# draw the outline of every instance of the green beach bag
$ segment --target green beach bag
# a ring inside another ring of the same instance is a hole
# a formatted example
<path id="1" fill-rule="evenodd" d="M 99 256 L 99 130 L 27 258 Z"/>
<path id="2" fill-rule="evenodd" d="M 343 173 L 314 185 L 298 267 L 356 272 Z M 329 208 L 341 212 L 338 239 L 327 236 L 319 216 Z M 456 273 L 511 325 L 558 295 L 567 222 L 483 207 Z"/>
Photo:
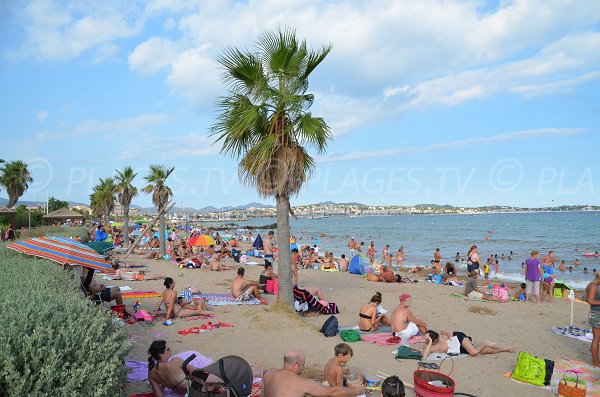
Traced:
<path id="1" fill-rule="evenodd" d="M 510 377 L 515 380 L 540 386 L 548 386 L 554 369 L 554 361 L 536 357 L 526 352 L 521 351 L 518 356 L 517 362 L 515 368 Z"/>
<path id="2" fill-rule="evenodd" d="M 340 335 L 341 339 L 346 342 L 356 342 L 361 340 L 361 337 L 359 332 L 355 330 L 341 330 Z"/>

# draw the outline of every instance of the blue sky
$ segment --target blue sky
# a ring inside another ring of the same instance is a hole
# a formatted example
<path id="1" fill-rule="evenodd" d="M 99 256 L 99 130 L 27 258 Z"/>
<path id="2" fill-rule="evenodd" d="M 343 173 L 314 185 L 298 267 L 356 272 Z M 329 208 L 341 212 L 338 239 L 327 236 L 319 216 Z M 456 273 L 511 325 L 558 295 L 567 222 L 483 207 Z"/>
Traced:
<path id="1" fill-rule="evenodd" d="M 1 158 L 28 161 L 35 181 L 22 200 L 45 199 L 46 195 L 85 203 L 99 177 L 107 177 L 128 164 L 138 170 L 137 185 L 142 187 L 149 163 L 176 167 L 170 181 L 177 203 L 194 207 L 239 205 L 254 201 L 272 203 L 238 181 L 235 159 L 223 157 L 207 132 L 215 117 L 214 99 L 224 93 L 216 58 L 226 45 L 250 49 L 260 32 L 290 25 L 315 48 L 330 42 L 334 49 L 313 74 L 309 91 L 316 95 L 313 113 L 324 118 L 336 133 L 325 154 L 317 157 L 317 171 L 292 204 L 304 204 L 325 201 L 407 205 L 429 203 L 475 206 L 497 204 L 533 207 L 566 204 L 599 204 L 600 174 L 598 157 L 600 114 L 600 2 L 594 0 L 490 1 L 415 0 L 409 1 L 328 1 L 322 0 L 206 1 L 151 0 L 146 2 L 33 0 L 0 5 L 0 110 Z M 150 207 L 150 196 L 141 194 L 133 203 Z"/>

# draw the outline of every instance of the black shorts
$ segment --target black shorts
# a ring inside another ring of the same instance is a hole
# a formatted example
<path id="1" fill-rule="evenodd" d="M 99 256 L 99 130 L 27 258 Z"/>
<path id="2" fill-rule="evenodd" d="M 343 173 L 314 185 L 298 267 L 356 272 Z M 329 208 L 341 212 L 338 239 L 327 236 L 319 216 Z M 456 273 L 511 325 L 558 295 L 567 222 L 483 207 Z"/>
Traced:
<path id="1" fill-rule="evenodd" d="M 459 331 L 455 331 L 454 333 L 453 331 L 453 336 L 456 336 L 460 344 L 460 352 L 466 354 L 468 354 L 468 352 L 463 348 L 462 343 L 464 339 L 464 338 L 468 338 L 472 343 L 472 338 L 464 333 Z"/>
<path id="2" fill-rule="evenodd" d="M 109 288 L 105 288 L 104 290 L 100 292 L 99 296 L 102 301 L 104 301 L 109 302 L 111 299 L 111 289 Z"/>
<path id="3" fill-rule="evenodd" d="M 471 264 L 467 264 L 467 269 L 468 273 L 469 273 L 478 269 L 479 267 L 479 263 L 473 263 Z"/>
<path id="4" fill-rule="evenodd" d="M 274 256 L 272 255 L 264 255 L 264 264 L 265 266 L 270 265 L 272 265 L 272 261 L 274 261 Z"/>

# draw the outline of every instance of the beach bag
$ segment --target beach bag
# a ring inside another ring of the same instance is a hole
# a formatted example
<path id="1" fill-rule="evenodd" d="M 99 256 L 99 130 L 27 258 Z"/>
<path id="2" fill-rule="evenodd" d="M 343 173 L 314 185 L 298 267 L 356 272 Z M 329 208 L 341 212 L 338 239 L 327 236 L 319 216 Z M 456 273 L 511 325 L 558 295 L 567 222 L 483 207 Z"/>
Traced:
<path id="1" fill-rule="evenodd" d="M 453 371 L 454 365 L 453 361 L 450 357 L 452 364 L 452 368 L 448 374 L 445 374 L 440 372 L 422 369 L 422 363 L 420 363 L 418 369 L 413 373 L 415 397 L 453 397 L 454 395 L 455 381 L 450 376 Z M 440 364 L 440 368 L 442 364 L 446 359 L 444 359 Z"/>
<path id="2" fill-rule="evenodd" d="M 152 317 L 145 311 L 146 310 L 140 309 L 132 315 L 135 320 L 140 321 L 152 321 Z"/>
<path id="3" fill-rule="evenodd" d="M 508 291 L 508 287 L 504 286 L 496 285 L 494 285 L 493 290 L 493 297 L 498 300 L 501 301 L 508 301 L 508 295 L 509 297 Z"/>
<path id="4" fill-rule="evenodd" d="M 558 388 L 558 397 L 586 397 L 586 387 L 585 382 L 583 385 L 579 383 L 579 379 L 578 375 L 575 371 L 564 371 L 563 378 L 559 381 Z M 571 372 L 575 374 L 577 378 L 575 382 L 567 380 L 566 375 L 569 372 Z"/>
<path id="5" fill-rule="evenodd" d="M 274 278 L 276 279 L 271 279 L 266 281 L 266 292 L 270 292 L 274 294 L 276 297 L 278 294 L 278 278 Z"/>
<path id="6" fill-rule="evenodd" d="M 554 361 L 540 358 L 539 358 L 521 350 L 518 356 L 517 362 L 515 368 L 510 377 L 515 380 L 540 386 L 548 386 L 554 369 Z"/>
<path id="7" fill-rule="evenodd" d="M 340 332 L 340 336 L 343 341 L 348 342 L 356 342 L 361 340 L 361 337 L 359 332 L 355 330 L 344 330 Z"/>
<path id="8" fill-rule="evenodd" d="M 127 316 L 128 318 L 128 313 L 126 312 L 125 305 L 114 305 L 112 306 L 111 307 L 111 311 L 117 315 L 119 319 L 125 319 Z"/>
<path id="9" fill-rule="evenodd" d="M 421 360 L 422 358 L 422 353 L 421 351 L 410 348 L 409 346 L 402 345 L 400 346 L 399 346 L 396 352 L 396 359 L 412 359 Z"/>
<path id="10" fill-rule="evenodd" d="M 333 315 L 331 315 L 325 322 L 322 327 L 320 331 L 322 333 L 327 337 L 332 337 L 337 335 L 339 331 L 339 324 L 337 318 Z"/>

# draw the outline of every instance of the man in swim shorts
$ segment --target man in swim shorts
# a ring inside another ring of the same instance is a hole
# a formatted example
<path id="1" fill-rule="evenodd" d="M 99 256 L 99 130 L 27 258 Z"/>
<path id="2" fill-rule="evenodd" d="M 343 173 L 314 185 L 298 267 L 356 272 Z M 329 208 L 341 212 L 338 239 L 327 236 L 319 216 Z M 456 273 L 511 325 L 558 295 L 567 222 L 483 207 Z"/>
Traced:
<path id="1" fill-rule="evenodd" d="M 267 236 L 263 242 L 263 249 L 264 265 L 266 266 L 270 264 L 273 264 L 274 260 L 274 257 L 272 244 L 272 240 L 274 236 L 274 232 L 273 231 L 269 231 L 267 235 Z"/>
<path id="2" fill-rule="evenodd" d="M 408 294 L 401 294 L 399 298 L 400 302 L 398 306 L 393 311 L 391 315 L 391 324 L 393 335 L 401 338 L 401 344 L 407 344 L 409 339 L 421 332 L 427 332 L 427 324 L 415 316 L 409 308 L 412 303 L 412 297 Z"/>
<path id="3" fill-rule="evenodd" d="M 231 292 L 234 298 L 240 301 L 244 301 L 252 299 L 254 297 L 260 300 L 261 299 L 260 290 L 259 292 L 260 284 L 254 281 L 248 280 L 244 278 L 245 273 L 245 269 L 241 266 L 237 271 L 237 276 L 232 282 L 231 288 Z"/>

